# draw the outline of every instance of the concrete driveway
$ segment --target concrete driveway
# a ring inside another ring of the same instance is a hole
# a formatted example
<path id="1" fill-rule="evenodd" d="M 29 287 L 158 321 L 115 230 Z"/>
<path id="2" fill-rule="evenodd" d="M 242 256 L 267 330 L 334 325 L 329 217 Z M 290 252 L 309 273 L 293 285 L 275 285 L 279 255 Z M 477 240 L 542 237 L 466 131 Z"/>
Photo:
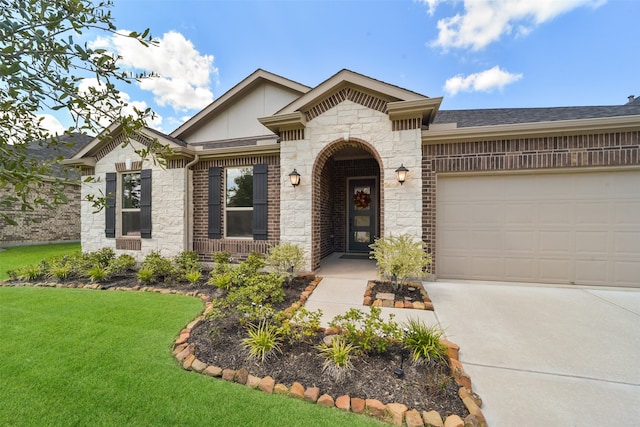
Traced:
<path id="1" fill-rule="evenodd" d="M 484 401 L 483 410 L 490 427 L 510 426 L 640 426 L 640 290 L 598 289 L 451 281 L 425 282 L 425 287 L 435 304 L 437 321 L 446 329 L 447 337 L 461 346 L 460 360 L 473 382 L 474 389 Z"/>

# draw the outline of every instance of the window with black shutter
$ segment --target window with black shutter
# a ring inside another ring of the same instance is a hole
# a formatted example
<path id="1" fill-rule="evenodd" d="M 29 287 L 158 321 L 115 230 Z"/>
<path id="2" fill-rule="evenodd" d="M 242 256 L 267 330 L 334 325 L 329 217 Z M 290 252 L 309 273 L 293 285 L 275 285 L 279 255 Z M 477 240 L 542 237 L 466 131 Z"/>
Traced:
<path id="1" fill-rule="evenodd" d="M 107 173 L 106 176 L 105 201 L 105 236 L 108 238 L 116 238 L 116 203 L 117 181 L 117 173 Z"/>

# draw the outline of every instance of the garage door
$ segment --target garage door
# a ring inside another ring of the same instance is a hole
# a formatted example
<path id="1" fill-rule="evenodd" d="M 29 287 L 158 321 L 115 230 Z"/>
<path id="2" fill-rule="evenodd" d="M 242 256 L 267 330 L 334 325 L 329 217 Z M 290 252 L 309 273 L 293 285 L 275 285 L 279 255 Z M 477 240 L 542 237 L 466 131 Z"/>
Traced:
<path id="1" fill-rule="evenodd" d="M 436 238 L 437 276 L 443 278 L 618 286 L 640 286 L 640 171 L 603 172 L 458 176 L 437 176 L 437 234 Z"/>

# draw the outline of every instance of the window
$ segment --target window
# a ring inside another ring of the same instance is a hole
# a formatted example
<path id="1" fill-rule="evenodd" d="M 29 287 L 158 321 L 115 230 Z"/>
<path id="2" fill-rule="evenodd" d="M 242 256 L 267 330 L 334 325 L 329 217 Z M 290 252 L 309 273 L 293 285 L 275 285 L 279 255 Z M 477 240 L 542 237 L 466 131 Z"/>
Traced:
<path id="1" fill-rule="evenodd" d="M 253 238 L 253 167 L 243 167 L 241 168 L 227 168 L 225 172 L 225 219 L 226 237 L 239 238 Z"/>
<path id="2" fill-rule="evenodd" d="M 122 204 L 121 205 L 122 223 L 121 236 L 140 236 L 140 218 L 141 196 L 141 172 L 134 173 L 126 173 L 122 174 L 121 185 Z"/>

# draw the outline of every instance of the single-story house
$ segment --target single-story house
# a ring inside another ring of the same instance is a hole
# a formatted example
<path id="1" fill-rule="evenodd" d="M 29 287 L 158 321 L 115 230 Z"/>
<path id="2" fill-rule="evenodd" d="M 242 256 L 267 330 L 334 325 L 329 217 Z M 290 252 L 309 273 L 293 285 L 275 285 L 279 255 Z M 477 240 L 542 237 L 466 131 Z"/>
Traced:
<path id="1" fill-rule="evenodd" d="M 54 187 L 61 186 L 67 202 L 50 209 L 42 205 L 32 205 L 33 209 L 22 211 L 22 203 L 13 201 L 1 206 L 2 211 L 16 221 L 17 225 L 9 224 L 0 218 L 0 247 L 59 242 L 75 242 L 80 241 L 80 220 L 81 190 L 80 177 L 75 169 L 54 164 L 51 171 L 51 175 L 43 176 L 39 191 L 40 195 L 52 194 Z M 33 141 L 25 143 L 27 161 L 46 163 L 52 162 L 56 159 L 71 156 L 95 138 L 86 135 L 78 134 L 66 134 L 58 137 L 58 143 L 54 146 L 38 141 Z M 15 197 L 13 186 L 8 185 L 0 190 L 0 201 L 8 200 Z"/>
<path id="2" fill-rule="evenodd" d="M 240 258 L 253 251 L 264 252 L 279 241 L 299 244 L 308 254 L 307 269 L 317 269 L 323 258 L 335 252 L 367 252 L 375 237 L 408 233 L 425 242 L 433 258 L 432 277 L 443 278 L 594 285 L 633 286 L 640 285 L 640 102 L 632 99 L 620 106 L 491 109 L 440 111 L 441 97 L 433 98 L 344 69 L 313 88 L 259 69 L 168 135 L 145 128 L 127 146 L 116 123 L 106 130 L 112 139 L 97 138 L 68 161 L 97 180 L 83 184 L 83 196 L 107 194 L 107 208 L 97 214 L 86 201 L 82 208 L 82 243 L 84 251 L 107 247 L 134 255 L 139 260 L 155 249 L 168 257 L 184 250 L 196 250 L 203 260 L 210 260 L 213 252 L 226 250 Z M 171 147 L 174 151 L 165 168 L 137 156 L 134 150 L 148 146 L 154 139 Z"/>

